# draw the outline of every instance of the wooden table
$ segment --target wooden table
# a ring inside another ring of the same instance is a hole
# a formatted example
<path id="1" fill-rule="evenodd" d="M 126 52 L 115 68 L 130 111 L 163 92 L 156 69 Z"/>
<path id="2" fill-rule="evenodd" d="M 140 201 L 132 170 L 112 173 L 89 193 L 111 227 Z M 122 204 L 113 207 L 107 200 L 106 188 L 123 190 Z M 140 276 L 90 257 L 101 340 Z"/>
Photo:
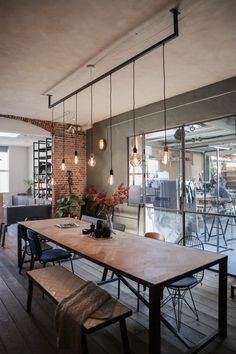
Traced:
<path id="1" fill-rule="evenodd" d="M 193 249 L 170 243 L 161 242 L 151 239 L 125 233 L 118 233 L 110 239 L 94 239 L 82 234 L 82 229 L 89 225 L 82 222 L 76 221 L 80 226 L 76 228 L 66 229 L 60 229 L 55 225 L 61 223 L 75 222 L 74 219 L 65 218 L 36 221 L 20 222 L 20 224 L 44 236 L 56 244 L 82 256 L 102 266 L 110 269 L 120 276 L 124 276 L 149 287 L 149 354 L 161 354 L 161 321 L 189 348 L 188 353 L 195 353 L 199 351 L 218 335 L 223 339 L 227 336 L 227 256 L 210 252 Z M 161 314 L 161 293 L 164 286 L 185 276 L 209 267 L 219 263 L 218 306 L 218 329 L 195 346 L 190 348 L 185 341 L 174 328 L 166 320 Z M 18 234 L 18 257 L 20 262 L 21 252 L 21 238 Z"/>

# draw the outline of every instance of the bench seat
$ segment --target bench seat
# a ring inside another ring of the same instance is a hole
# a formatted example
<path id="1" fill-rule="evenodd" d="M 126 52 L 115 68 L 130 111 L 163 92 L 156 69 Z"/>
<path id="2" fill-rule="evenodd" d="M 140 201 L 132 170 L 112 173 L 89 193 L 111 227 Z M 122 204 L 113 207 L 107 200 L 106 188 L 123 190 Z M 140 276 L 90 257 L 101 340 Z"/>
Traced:
<path id="1" fill-rule="evenodd" d="M 27 302 L 27 311 L 31 313 L 31 308 L 33 289 L 33 285 L 34 283 L 42 289 L 55 303 L 59 303 L 64 298 L 79 288 L 81 284 L 85 283 L 87 281 L 69 271 L 65 268 L 61 266 L 50 266 L 46 268 L 35 269 L 27 272 L 29 279 L 29 286 Z M 114 304 L 112 317 L 108 319 L 100 319 L 88 318 L 83 325 L 83 331 L 88 334 L 105 327 L 113 323 L 118 322 L 120 323 L 121 334 L 122 338 L 124 353 L 129 354 L 129 348 L 128 339 L 125 321 L 125 318 L 132 315 L 132 311 L 124 305 L 115 299 L 112 298 L 101 307 L 105 309 L 111 302 Z"/>

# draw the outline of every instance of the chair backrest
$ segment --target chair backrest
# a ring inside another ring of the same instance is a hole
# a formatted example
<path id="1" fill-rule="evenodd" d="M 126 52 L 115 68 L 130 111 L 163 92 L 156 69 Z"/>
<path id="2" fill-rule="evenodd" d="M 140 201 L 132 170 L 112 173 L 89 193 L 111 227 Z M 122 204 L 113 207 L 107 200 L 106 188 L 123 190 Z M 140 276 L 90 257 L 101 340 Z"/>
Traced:
<path id="1" fill-rule="evenodd" d="M 27 235 L 29 242 L 30 247 L 32 254 L 37 258 L 35 259 L 40 259 L 41 255 L 42 255 L 42 251 L 41 247 L 40 242 L 36 233 L 29 229 L 27 229 Z"/>
<path id="2" fill-rule="evenodd" d="M 150 238 L 158 240 L 165 241 L 165 237 L 159 233 L 153 232 L 148 232 L 143 236 Z"/>
<path id="3" fill-rule="evenodd" d="M 89 223 L 94 223 L 96 226 L 96 224 L 99 219 L 92 216 L 84 215 L 82 215 L 81 218 L 81 220 Z"/>
<path id="4" fill-rule="evenodd" d="M 196 236 L 190 235 L 188 235 L 184 237 L 186 238 L 181 238 L 177 243 L 181 245 L 184 245 L 191 248 L 196 248 L 202 250 L 204 250 L 204 246 L 201 240 Z M 197 279 L 198 283 L 201 283 L 203 279 L 204 275 L 204 271 L 201 271 L 192 275 Z"/>
<path id="5" fill-rule="evenodd" d="M 178 244 L 187 246 L 188 247 L 192 248 L 196 248 L 204 250 L 204 246 L 201 240 L 196 236 L 190 235 L 188 235 L 184 237 L 186 238 L 180 238 L 182 239 L 178 240 Z"/>
<path id="6" fill-rule="evenodd" d="M 113 223 L 113 229 L 116 230 L 124 232 L 126 227 L 126 225 L 124 224 L 118 223 L 114 223 L 113 221 L 112 225 Z"/>

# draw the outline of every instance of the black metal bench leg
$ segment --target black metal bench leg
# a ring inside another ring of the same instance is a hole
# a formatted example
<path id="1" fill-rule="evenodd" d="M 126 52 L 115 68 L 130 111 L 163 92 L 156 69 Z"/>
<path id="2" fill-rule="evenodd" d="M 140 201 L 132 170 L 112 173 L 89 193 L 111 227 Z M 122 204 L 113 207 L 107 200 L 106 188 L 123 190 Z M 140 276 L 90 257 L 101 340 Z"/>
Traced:
<path id="1" fill-rule="evenodd" d="M 128 337 L 126 324 L 125 319 L 122 319 L 118 322 L 120 323 L 121 339 L 122 337 L 123 350 L 124 354 L 130 354 L 130 349 Z"/>
<path id="2" fill-rule="evenodd" d="M 33 293 L 33 282 L 29 277 L 28 288 L 27 304 L 27 312 L 29 312 L 30 314 L 31 310 L 32 299 Z"/>
<path id="3" fill-rule="evenodd" d="M 88 354 L 88 347 L 87 343 L 86 334 L 84 330 L 82 328 L 82 353 L 84 354 Z"/>

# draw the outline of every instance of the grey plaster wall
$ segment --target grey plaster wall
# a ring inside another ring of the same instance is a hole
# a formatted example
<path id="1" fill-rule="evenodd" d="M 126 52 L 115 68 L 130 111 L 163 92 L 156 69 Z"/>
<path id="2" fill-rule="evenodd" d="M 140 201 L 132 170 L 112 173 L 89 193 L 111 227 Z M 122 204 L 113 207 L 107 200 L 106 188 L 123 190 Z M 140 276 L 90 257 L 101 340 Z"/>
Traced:
<path id="1" fill-rule="evenodd" d="M 185 93 L 171 98 L 167 100 L 167 124 L 169 128 L 191 123 L 214 119 L 234 114 L 236 113 L 236 76 L 226 80 Z M 94 137 L 94 151 L 97 163 L 94 168 L 88 168 L 87 181 L 88 186 L 94 185 L 99 190 L 104 190 L 109 191 L 109 186 L 107 182 L 110 166 L 109 133 L 109 119 L 95 124 L 93 133 Z M 132 111 L 113 117 L 113 165 L 115 180 L 115 185 L 122 183 L 127 184 L 128 179 L 127 168 L 127 140 L 128 136 L 132 136 Z M 163 129 L 163 103 L 162 101 L 137 109 L 136 114 L 136 130 L 137 134 L 145 132 L 157 131 Z M 98 140 L 102 137 L 108 140 L 107 150 L 103 151 L 98 151 Z M 90 152 L 90 137 L 91 131 L 88 129 L 87 134 L 88 157 Z"/>

